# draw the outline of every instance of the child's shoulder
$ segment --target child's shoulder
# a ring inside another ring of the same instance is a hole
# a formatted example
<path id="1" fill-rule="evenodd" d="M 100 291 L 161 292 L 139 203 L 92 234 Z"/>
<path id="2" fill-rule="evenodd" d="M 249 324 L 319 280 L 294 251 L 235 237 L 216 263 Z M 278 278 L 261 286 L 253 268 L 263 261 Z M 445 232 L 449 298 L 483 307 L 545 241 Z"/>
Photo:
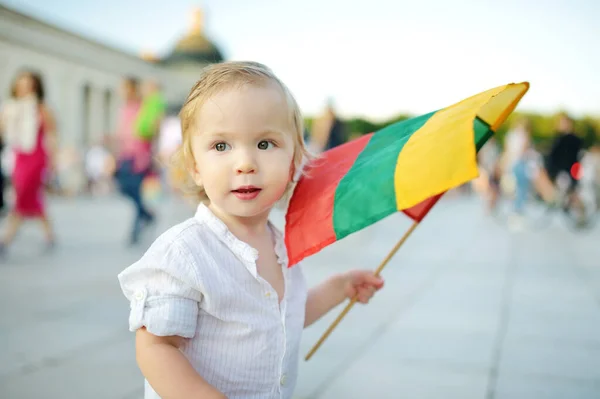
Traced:
<path id="1" fill-rule="evenodd" d="M 169 228 L 160 235 L 150 246 L 145 255 L 156 256 L 157 254 L 175 251 L 186 257 L 194 257 L 193 255 L 198 252 L 204 252 L 211 247 L 211 243 L 216 239 L 211 229 L 204 223 L 193 217 L 192 217 Z"/>

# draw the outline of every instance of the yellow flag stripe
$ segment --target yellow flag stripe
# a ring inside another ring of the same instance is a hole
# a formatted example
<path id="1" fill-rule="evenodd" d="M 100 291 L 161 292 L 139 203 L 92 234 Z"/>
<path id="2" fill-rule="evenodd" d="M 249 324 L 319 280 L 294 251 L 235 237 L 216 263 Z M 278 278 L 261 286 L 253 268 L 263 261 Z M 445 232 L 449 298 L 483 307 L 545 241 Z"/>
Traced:
<path id="1" fill-rule="evenodd" d="M 501 86 L 478 94 L 437 112 L 417 131 L 412 135 L 398 156 L 394 177 L 397 209 L 403 210 L 418 204 L 425 198 L 431 197 L 463 184 L 477 177 L 478 173 L 473 125 L 474 121 L 477 116 L 489 124 L 494 131 L 502 124 L 514 109 L 529 87 L 528 82 Z"/>

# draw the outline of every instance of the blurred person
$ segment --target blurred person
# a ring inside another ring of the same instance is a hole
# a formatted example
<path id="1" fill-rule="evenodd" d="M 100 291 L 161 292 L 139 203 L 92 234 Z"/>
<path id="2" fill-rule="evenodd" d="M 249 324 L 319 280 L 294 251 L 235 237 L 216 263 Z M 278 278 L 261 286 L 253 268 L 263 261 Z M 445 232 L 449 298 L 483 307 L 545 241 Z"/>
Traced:
<path id="1" fill-rule="evenodd" d="M 167 109 L 166 102 L 160 87 L 157 81 L 153 79 L 149 79 L 142 83 L 142 102 L 136 123 L 136 132 L 139 137 L 152 143 L 151 149 L 152 153 L 157 152 L 158 139 L 160 138 L 160 131 Z M 161 197 L 164 191 L 162 168 L 160 160 L 153 157 L 148 172 L 144 178 L 142 184 L 142 195 L 144 199 L 150 202 Z"/>
<path id="2" fill-rule="evenodd" d="M 516 228 L 522 227 L 523 219 L 523 214 L 530 189 L 530 181 L 529 156 L 531 148 L 531 126 L 529 122 L 526 118 L 519 119 L 513 128 L 506 135 L 502 162 L 503 164 L 503 175 L 510 176 L 514 184 L 514 191 L 513 208 L 514 214 L 511 219 L 511 224 Z"/>
<path id="3" fill-rule="evenodd" d="M 167 165 L 170 159 L 182 143 L 182 139 L 181 122 L 178 113 L 181 108 L 180 106 L 176 107 L 169 107 L 161 123 L 159 131 L 158 146 L 157 145 L 159 157 L 164 164 Z"/>
<path id="4" fill-rule="evenodd" d="M 599 188 L 600 186 L 600 144 L 595 144 L 589 149 L 589 154 L 592 160 L 594 167 L 594 171 L 595 183 Z"/>
<path id="5" fill-rule="evenodd" d="M 323 114 L 315 120 L 313 129 L 310 135 L 310 141 L 309 143 L 311 150 L 317 153 L 329 150 L 344 143 L 346 138 L 345 123 L 337 116 L 332 102 L 330 99 Z"/>
<path id="6" fill-rule="evenodd" d="M 41 76 L 30 71 L 26 71 L 19 74 L 12 88 L 12 99 L 3 106 L 0 116 L 5 141 L 15 154 L 12 181 L 16 197 L 14 208 L 10 213 L 7 230 L 3 239 L 0 243 L 0 253 L 5 253 L 7 247 L 12 243 L 25 219 L 37 219 L 41 221 L 46 241 L 46 249 L 52 249 L 55 244 L 55 236 L 45 206 L 45 195 L 44 184 L 55 169 L 56 149 L 56 128 L 53 114 L 44 102 L 45 92 Z"/>
<path id="7" fill-rule="evenodd" d="M 584 146 L 583 139 L 578 136 L 574 130 L 574 123 L 571 117 L 565 113 L 561 113 L 558 118 L 557 129 L 554 139 L 549 152 L 546 157 L 543 167 L 538 175 L 538 179 L 537 186 L 540 193 L 545 200 L 554 206 L 558 206 L 556 194 L 556 182 L 558 177 L 561 173 L 567 175 L 569 180 L 568 194 L 569 200 L 575 208 L 580 210 L 580 223 L 583 223 L 584 214 L 583 205 L 577 193 L 578 181 L 576 177 L 572 175 L 571 169 L 580 159 Z"/>
<path id="8" fill-rule="evenodd" d="M 56 173 L 60 178 L 60 184 L 61 194 L 67 196 L 75 196 L 81 193 L 82 189 L 85 189 L 86 185 L 85 160 L 80 150 L 74 145 L 66 145 L 61 147 L 57 155 Z"/>
<path id="9" fill-rule="evenodd" d="M 500 177 L 501 173 L 500 164 L 500 159 L 501 151 L 495 137 L 491 137 L 479 152 L 478 156 L 480 164 L 487 178 L 487 184 L 484 190 L 484 194 L 486 199 L 487 207 L 488 212 L 493 213 L 496 209 L 500 193 Z"/>
<path id="10" fill-rule="evenodd" d="M 597 203 L 596 205 L 598 210 L 600 210 L 600 144 L 594 144 L 590 150 L 590 156 L 592 160 L 592 163 L 594 167 L 593 172 L 594 177 L 593 182 L 595 189 L 595 195 Z"/>
<path id="11" fill-rule="evenodd" d="M 7 207 L 5 197 L 5 178 L 3 166 L 3 162 L 0 161 L 0 211 L 0 216 L 4 216 L 6 212 Z M 2 137 L 2 133 L 0 130 L 0 160 L 4 153 L 5 148 L 4 141 Z"/>
<path id="12" fill-rule="evenodd" d="M 105 138 L 94 143 L 87 152 L 85 158 L 85 166 L 87 181 L 87 186 L 89 194 L 96 195 L 96 194 L 105 193 L 108 191 L 108 181 L 107 181 L 110 171 L 112 157 L 105 145 Z"/>
<path id="13" fill-rule="evenodd" d="M 177 150 L 181 144 L 182 139 L 181 124 L 178 113 L 182 106 L 168 108 L 165 116 L 161 123 L 157 148 L 161 171 L 161 181 L 164 188 L 175 191 L 177 186 L 176 181 L 181 178 L 171 173 L 172 169 L 168 167 L 172 156 Z"/>
<path id="14" fill-rule="evenodd" d="M 285 85 L 266 66 L 251 62 L 225 62 L 207 67 L 191 91 L 181 112 L 183 141 L 177 153 L 175 166 L 186 176 L 187 187 L 199 202 L 195 215 L 164 232 L 150 247 L 144 256 L 118 275 L 122 291 L 130 303 L 129 329 L 135 332 L 137 363 L 145 379 L 145 399 L 172 398 L 270 398 L 291 399 L 294 392 L 302 331 L 346 299 L 356 297 L 359 302 L 367 303 L 384 282 L 371 271 L 355 270 L 335 275 L 309 291 L 299 264 L 289 269 L 283 234 L 269 220 L 270 210 L 290 191 L 301 172 L 302 162 L 308 155 L 302 136 L 302 117 L 297 103 Z"/>
<path id="15" fill-rule="evenodd" d="M 155 216 L 143 202 L 142 189 L 143 181 L 150 171 L 152 164 L 152 133 L 147 138 L 147 133 L 139 135 L 137 130 L 142 102 L 139 91 L 139 81 L 133 77 L 126 77 L 122 84 L 123 107 L 120 111 L 116 136 L 117 142 L 117 166 L 115 174 L 120 190 L 135 205 L 135 215 L 129 238 L 129 244 L 133 245 L 138 243 L 143 229 L 155 221 Z"/>
<path id="16" fill-rule="evenodd" d="M 7 208 L 6 200 L 5 195 L 5 187 L 6 183 L 4 163 L 5 150 L 7 150 L 7 146 L 5 145 L 5 141 L 3 137 L 2 127 L 2 123 L 0 120 L 0 216 L 4 216 L 6 214 Z M 2 109 L 2 105 L 0 102 L 0 110 Z"/>
<path id="17" fill-rule="evenodd" d="M 166 103 L 158 83 L 154 79 L 149 79 L 142 83 L 141 95 L 142 93 L 142 99 L 138 115 L 136 119 L 135 126 L 136 133 L 138 137 L 144 140 L 152 141 L 159 130 L 161 122 L 165 115 L 166 109 Z"/>
<path id="18" fill-rule="evenodd" d="M 596 212 L 600 210 L 600 145 L 596 145 L 591 145 L 591 147 L 582 158 L 580 162 L 580 170 L 577 172 L 581 188 L 580 193 L 583 202 L 589 206 L 588 210 L 592 210 Z"/>

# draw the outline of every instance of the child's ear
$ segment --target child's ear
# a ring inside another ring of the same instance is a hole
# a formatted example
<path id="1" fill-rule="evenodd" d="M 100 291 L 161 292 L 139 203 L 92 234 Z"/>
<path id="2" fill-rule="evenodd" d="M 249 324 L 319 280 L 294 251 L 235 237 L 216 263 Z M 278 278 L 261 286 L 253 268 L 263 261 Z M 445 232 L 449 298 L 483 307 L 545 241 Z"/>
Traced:
<path id="1" fill-rule="evenodd" d="M 202 186 L 202 180 L 199 172 L 197 167 L 195 163 L 192 163 L 188 168 L 188 172 L 189 172 L 195 184 L 200 187 Z"/>
<path id="2" fill-rule="evenodd" d="M 202 187 L 202 180 L 199 173 L 196 169 L 194 169 L 192 175 L 194 181 L 197 186 Z"/>
<path id="3" fill-rule="evenodd" d="M 302 175 L 306 162 L 307 161 L 303 158 L 299 166 L 297 168 L 294 162 L 292 162 L 290 169 L 290 180 L 295 183 L 299 181 Z"/>

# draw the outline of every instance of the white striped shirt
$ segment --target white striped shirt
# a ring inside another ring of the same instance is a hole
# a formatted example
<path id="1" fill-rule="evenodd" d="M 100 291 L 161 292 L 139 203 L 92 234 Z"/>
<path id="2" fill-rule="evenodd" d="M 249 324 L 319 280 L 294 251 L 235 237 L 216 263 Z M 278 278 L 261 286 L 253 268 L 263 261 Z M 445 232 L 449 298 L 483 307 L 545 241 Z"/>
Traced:
<path id="1" fill-rule="evenodd" d="M 120 273 L 118 277 L 124 294 L 130 302 L 129 328 L 132 332 L 143 326 L 151 333 L 158 336 L 178 335 L 189 339 L 181 350 L 199 374 L 209 383 L 221 391 L 230 399 L 250 399 L 291 398 L 296 383 L 300 340 L 304 322 L 307 287 L 299 265 L 289 268 L 286 250 L 281 232 L 270 224 L 275 236 L 275 251 L 284 274 L 285 284 L 284 297 L 280 303 L 276 292 L 257 272 L 256 263 L 258 251 L 235 237 L 222 222 L 204 205 L 200 205 L 194 217 L 169 229 L 155 241 L 141 259 Z M 160 398 L 146 381 L 145 399 Z"/>

